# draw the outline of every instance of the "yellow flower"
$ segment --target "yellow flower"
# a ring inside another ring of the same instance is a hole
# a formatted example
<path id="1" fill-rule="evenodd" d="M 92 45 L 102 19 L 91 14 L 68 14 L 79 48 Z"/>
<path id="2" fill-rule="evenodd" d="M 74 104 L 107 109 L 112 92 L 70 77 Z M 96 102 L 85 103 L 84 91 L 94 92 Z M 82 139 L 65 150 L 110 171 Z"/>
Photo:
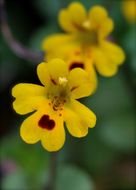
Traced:
<path id="1" fill-rule="evenodd" d="M 31 84 L 23 83 L 19 84 L 14 87 L 12 91 L 12 95 L 16 98 L 13 103 L 13 107 L 17 113 L 22 114 L 26 114 L 30 112 L 34 112 L 21 124 L 20 134 L 23 140 L 27 143 L 33 144 L 41 140 L 43 147 L 49 151 L 56 151 L 60 149 L 63 145 L 65 141 L 64 121 L 67 127 L 70 134 L 76 137 L 84 137 L 88 132 L 88 128 L 94 127 L 96 122 L 96 117 L 94 113 L 86 107 L 76 100 L 77 99 L 90 95 L 92 91 L 91 87 L 87 74 L 83 69 L 79 68 L 74 69 L 69 72 L 68 68 L 66 63 L 60 59 L 54 59 L 47 63 L 44 62 L 38 65 L 37 70 L 38 76 L 43 86 Z"/>
<path id="2" fill-rule="evenodd" d="M 124 15 L 128 21 L 134 23 L 132 22 L 136 22 L 136 0 L 124 0 L 122 3 L 122 8 Z"/>
<path id="3" fill-rule="evenodd" d="M 43 44 L 42 45 L 45 52 L 46 59 L 49 60 L 52 58 L 56 57 L 64 59 L 68 64 L 70 70 L 76 67 L 80 67 L 86 70 L 94 84 L 95 84 L 94 89 L 95 89 L 97 81 L 96 77 L 95 68 L 102 75 L 106 77 L 112 76 L 116 74 L 118 69 L 118 66 L 123 63 L 125 56 L 123 50 L 118 46 L 113 43 L 107 39 L 108 35 L 110 34 L 114 27 L 112 19 L 108 17 L 108 14 L 104 7 L 99 6 L 95 6 L 90 9 L 87 13 L 84 7 L 78 2 L 75 2 L 70 4 L 68 8 L 60 11 L 59 18 L 59 22 L 61 26 L 68 34 L 61 33 L 50 36 L 43 40 Z"/>

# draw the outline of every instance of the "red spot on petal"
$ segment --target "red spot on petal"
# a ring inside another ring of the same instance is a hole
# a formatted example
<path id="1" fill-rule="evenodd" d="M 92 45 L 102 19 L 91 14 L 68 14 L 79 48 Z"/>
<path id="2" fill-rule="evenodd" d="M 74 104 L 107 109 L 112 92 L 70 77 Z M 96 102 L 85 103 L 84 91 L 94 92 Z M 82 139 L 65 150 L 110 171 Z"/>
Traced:
<path id="1" fill-rule="evenodd" d="M 71 70 L 75 68 L 80 68 L 84 69 L 84 64 L 81 62 L 74 62 L 70 65 L 69 70 Z"/>
<path id="2" fill-rule="evenodd" d="M 79 87 L 77 86 L 75 86 L 71 88 L 71 91 L 73 91 L 77 88 Z"/>
<path id="3" fill-rule="evenodd" d="M 51 82 L 55 85 L 57 85 L 56 81 L 52 78 L 51 77 Z"/>
<path id="4" fill-rule="evenodd" d="M 44 128 L 42 129 L 52 130 L 55 126 L 55 121 L 51 119 L 50 119 L 48 115 L 43 115 L 39 121 L 38 123 L 39 127 Z"/>

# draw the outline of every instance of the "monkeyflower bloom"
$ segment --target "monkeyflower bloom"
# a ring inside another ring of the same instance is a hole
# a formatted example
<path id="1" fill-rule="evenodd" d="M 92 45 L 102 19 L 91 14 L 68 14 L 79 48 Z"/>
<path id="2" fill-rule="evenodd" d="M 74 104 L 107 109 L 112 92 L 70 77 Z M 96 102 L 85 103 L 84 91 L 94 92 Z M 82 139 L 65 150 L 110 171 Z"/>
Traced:
<path id="1" fill-rule="evenodd" d="M 89 74 L 90 78 L 94 78 L 95 84 L 95 88 L 97 84 L 95 69 L 99 72 L 98 73 L 106 77 L 112 76 L 116 74 L 118 69 L 118 66 L 123 63 L 125 56 L 123 50 L 118 46 L 109 40 L 109 35 L 113 29 L 114 25 L 112 19 L 108 15 L 107 11 L 103 7 L 99 6 L 93 6 L 87 13 L 83 6 L 78 2 L 72 2 L 67 9 L 62 9 L 59 14 L 59 23 L 62 28 L 66 33 L 61 33 L 52 35 L 44 39 L 42 45 L 46 55 L 46 59 L 49 60 L 54 57 L 58 57 L 64 59 L 68 65 L 70 70 L 77 67 L 81 67 L 83 69 Z"/>
<path id="2" fill-rule="evenodd" d="M 88 75 L 84 70 L 80 68 L 76 68 L 69 72 L 68 68 L 66 63 L 60 59 L 54 59 L 47 63 L 44 62 L 38 65 L 37 70 L 38 76 L 43 86 L 32 84 L 22 83 L 17 85 L 13 87 L 12 94 L 15 99 L 13 103 L 13 107 L 17 113 L 22 114 L 26 114 L 32 112 L 32 115 L 25 119 L 21 126 L 20 133 L 23 140 L 27 143 L 33 144 L 41 140 L 43 147 L 49 151 L 56 151 L 60 149 L 63 145 L 65 141 L 65 137 L 64 122 L 66 123 L 66 126 L 70 134 L 76 137 L 82 137 L 86 136 L 88 132 L 88 128 L 94 127 L 96 122 L 96 117 L 94 113 L 82 104 L 76 100 L 83 97 L 88 96 L 92 93 L 92 88 L 88 79 Z"/>
<path id="3" fill-rule="evenodd" d="M 136 21 L 136 0 L 124 0 L 122 3 L 122 8 L 124 15 L 128 21 L 128 22 L 133 23 L 135 23 Z"/>

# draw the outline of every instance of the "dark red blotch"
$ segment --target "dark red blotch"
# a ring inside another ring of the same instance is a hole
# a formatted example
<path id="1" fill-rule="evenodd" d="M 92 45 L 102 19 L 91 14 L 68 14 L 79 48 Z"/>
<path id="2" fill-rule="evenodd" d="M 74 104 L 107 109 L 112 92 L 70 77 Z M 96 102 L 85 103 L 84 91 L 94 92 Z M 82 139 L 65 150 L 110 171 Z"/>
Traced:
<path id="1" fill-rule="evenodd" d="M 74 62 L 70 65 L 69 70 L 71 70 L 75 68 L 80 68 L 84 69 L 84 64 L 81 62 Z"/>
<path id="2" fill-rule="evenodd" d="M 39 121 L 38 123 L 39 127 L 44 128 L 42 129 L 52 130 L 55 126 L 55 121 L 51 119 L 50 119 L 48 115 L 43 115 Z"/>

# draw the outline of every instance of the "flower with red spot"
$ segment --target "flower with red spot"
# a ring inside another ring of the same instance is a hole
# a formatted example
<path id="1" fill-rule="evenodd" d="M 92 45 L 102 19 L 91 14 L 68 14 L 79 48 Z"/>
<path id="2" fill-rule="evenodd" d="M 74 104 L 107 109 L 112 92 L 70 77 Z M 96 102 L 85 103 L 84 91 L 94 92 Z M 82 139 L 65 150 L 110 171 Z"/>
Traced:
<path id="1" fill-rule="evenodd" d="M 67 8 L 63 9 L 59 12 L 59 16 L 58 20 L 61 27 L 66 33 L 61 33 L 48 36 L 47 38 L 43 39 L 42 46 L 46 56 L 46 60 L 49 60 L 55 57 L 61 58 L 65 60 L 69 66 L 69 71 L 73 68 L 78 67 L 83 68 L 88 74 L 90 78 L 94 85 L 94 91 L 97 86 L 97 82 L 96 71 L 103 76 L 110 77 L 116 74 L 120 65 L 124 62 L 125 56 L 123 49 L 116 44 L 110 40 L 109 36 L 112 31 L 114 27 L 113 20 L 109 16 L 107 10 L 103 7 L 98 5 L 91 7 L 89 11 L 87 12 L 84 7 L 80 2 L 72 2 Z"/>
<path id="2" fill-rule="evenodd" d="M 83 97 L 88 96 L 92 93 L 92 84 L 91 86 L 87 73 L 83 69 L 79 68 L 74 69 L 69 72 L 68 68 L 66 63 L 60 59 L 54 59 L 47 63 L 44 62 L 38 65 L 37 70 L 38 76 L 43 86 L 38 85 L 21 83 L 13 87 L 12 94 L 15 99 L 13 103 L 13 107 L 16 112 L 23 115 L 28 113 L 33 112 L 29 117 L 25 119 L 21 126 L 20 130 L 20 134 L 23 140 L 27 143 L 33 144 L 41 140 L 43 147 L 49 151 L 56 151 L 60 149 L 63 145 L 65 141 L 65 137 L 64 122 L 65 122 L 67 127 L 70 134 L 76 137 L 82 137 L 86 136 L 88 132 L 88 128 L 94 127 L 96 122 L 96 117 L 94 113 L 82 104 L 76 100 Z"/>

